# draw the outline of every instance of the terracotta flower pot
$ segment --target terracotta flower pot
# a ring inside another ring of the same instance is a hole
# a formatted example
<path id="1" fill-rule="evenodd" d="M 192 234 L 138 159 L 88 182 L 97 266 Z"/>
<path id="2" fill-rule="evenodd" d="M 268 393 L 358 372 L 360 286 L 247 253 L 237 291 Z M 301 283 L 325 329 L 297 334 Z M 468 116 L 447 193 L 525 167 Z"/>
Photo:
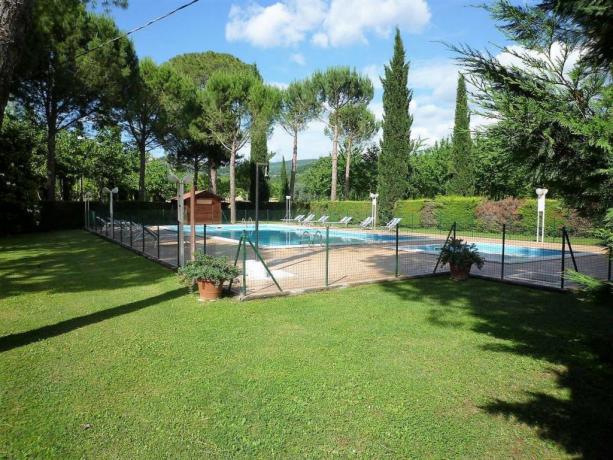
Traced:
<path id="1" fill-rule="evenodd" d="M 468 279 L 472 264 L 467 266 L 463 265 L 450 264 L 450 268 L 451 278 L 456 281 L 462 281 Z"/>
<path id="2" fill-rule="evenodd" d="M 202 301 L 206 301 L 215 300 L 220 298 L 222 293 L 222 285 L 217 285 L 212 282 L 204 280 L 198 280 L 197 282 L 199 293 L 199 299 Z"/>

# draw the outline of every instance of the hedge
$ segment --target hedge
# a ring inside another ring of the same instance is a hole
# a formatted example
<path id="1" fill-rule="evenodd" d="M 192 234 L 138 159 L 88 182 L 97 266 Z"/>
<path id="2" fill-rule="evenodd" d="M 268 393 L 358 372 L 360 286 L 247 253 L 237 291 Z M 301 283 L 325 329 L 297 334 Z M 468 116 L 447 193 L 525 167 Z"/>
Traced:
<path id="1" fill-rule="evenodd" d="M 436 227 L 447 230 L 455 221 L 460 229 L 493 232 L 500 231 L 502 223 L 506 223 L 509 232 L 531 234 L 536 231 L 536 199 L 509 199 L 497 201 L 489 200 L 482 197 L 440 196 L 433 199 L 398 200 L 394 208 L 394 216 L 402 218 L 401 226 L 412 227 Z M 558 200 L 547 200 L 545 226 L 545 233 L 550 236 L 559 235 L 562 227 L 566 226 L 569 232 L 579 235 L 588 235 L 594 225 L 586 219 L 578 217 L 576 212 L 563 207 Z M 371 201 L 315 201 L 310 203 L 311 212 L 318 215 L 329 214 L 332 220 L 337 220 L 346 215 L 353 216 L 354 222 L 371 214 Z"/>
<path id="2" fill-rule="evenodd" d="M 330 216 L 330 221 L 338 221 L 346 216 L 351 216 L 354 223 L 362 220 L 371 215 L 371 201 L 314 201 L 310 203 L 310 211 L 318 216 L 325 214 Z"/>

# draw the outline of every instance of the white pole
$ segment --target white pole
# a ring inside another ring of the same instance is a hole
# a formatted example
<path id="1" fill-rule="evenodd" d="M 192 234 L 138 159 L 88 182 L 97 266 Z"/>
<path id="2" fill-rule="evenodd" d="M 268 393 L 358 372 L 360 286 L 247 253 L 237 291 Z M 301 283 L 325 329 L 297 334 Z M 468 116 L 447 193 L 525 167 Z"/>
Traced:
<path id="1" fill-rule="evenodd" d="M 541 242 L 544 242 L 545 221 L 545 208 L 543 207 L 542 215 L 541 234 Z"/>
<path id="2" fill-rule="evenodd" d="M 183 227 L 184 217 L 184 205 L 183 201 L 184 189 L 184 185 L 181 179 L 178 184 L 177 206 L 179 229 L 179 266 L 184 266 L 184 231 Z"/>

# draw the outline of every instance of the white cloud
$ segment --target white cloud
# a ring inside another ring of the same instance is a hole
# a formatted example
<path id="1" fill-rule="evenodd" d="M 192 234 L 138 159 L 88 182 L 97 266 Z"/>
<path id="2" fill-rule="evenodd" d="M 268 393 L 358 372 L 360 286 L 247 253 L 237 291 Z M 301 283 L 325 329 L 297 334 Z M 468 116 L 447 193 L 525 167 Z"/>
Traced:
<path id="1" fill-rule="evenodd" d="M 268 84 L 277 88 L 281 89 L 285 89 L 289 86 L 288 83 L 283 82 L 271 81 L 267 83 Z"/>
<path id="2" fill-rule="evenodd" d="M 229 14 L 229 21 L 226 25 L 226 40 L 231 41 L 245 41 L 259 47 L 289 46 L 297 44 L 303 41 L 307 33 L 320 24 L 324 17 L 325 7 L 323 0 L 284 0 L 265 7 L 253 3 L 246 7 L 232 5 Z"/>
<path id="3" fill-rule="evenodd" d="M 295 53 L 290 56 L 290 60 L 295 63 L 301 66 L 303 66 L 306 64 L 305 57 L 300 53 Z"/>
<path id="4" fill-rule="evenodd" d="M 431 15 L 426 0 L 281 0 L 265 7 L 257 3 L 251 3 L 247 6 L 232 5 L 226 27 L 226 39 L 230 41 L 244 41 L 259 47 L 292 46 L 302 42 L 310 35 L 312 43 L 321 47 L 346 45 L 358 42 L 367 43 L 367 35 L 371 33 L 384 37 L 388 36 L 396 25 L 403 31 L 414 33 L 420 32 L 429 22 Z"/>
<path id="5" fill-rule="evenodd" d="M 395 25 L 405 31 L 415 33 L 420 32 L 429 21 L 431 16 L 426 0 L 332 0 L 323 24 L 323 28 L 332 46 L 340 46 L 358 42 L 367 43 L 366 32 L 373 32 L 379 36 L 388 36 Z"/>
<path id="6" fill-rule="evenodd" d="M 319 32 L 319 33 L 314 34 L 312 38 L 312 43 L 323 48 L 326 48 L 329 44 L 328 36 L 324 33 L 323 32 Z"/>
<path id="7" fill-rule="evenodd" d="M 416 90 L 425 90 L 430 92 L 432 99 L 438 102 L 443 101 L 451 101 L 455 100 L 456 88 L 457 84 L 459 67 L 455 65 L 452 61 L 437 60 L 433 61 L 417 61 L 411 64 L 409 72 L 409 87 Z"/>

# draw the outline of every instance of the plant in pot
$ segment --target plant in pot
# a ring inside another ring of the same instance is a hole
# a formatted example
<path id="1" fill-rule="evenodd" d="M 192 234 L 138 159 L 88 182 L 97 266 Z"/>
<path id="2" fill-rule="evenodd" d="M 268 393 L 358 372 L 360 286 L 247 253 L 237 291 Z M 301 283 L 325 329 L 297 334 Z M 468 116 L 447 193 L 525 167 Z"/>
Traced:
<path id="1" fill-rule="evenodd" d="M 466 243 L 461 239 L 452 238 L 441 250 L 441 256 L 440 260 L 443 265 L 449 264 L 452 279 L 457 281 L 466 280 L 469 276 L 470 271 L 473 264 L 480 269 L 484 266 L 485 260 L 479 253 L 474 243 L 470 244 Z"/>
<path id="2" fill-rule="evenodd" d="M 233 265 L 224 257 L 215 257 L 206 255 L 202 253 L 196 253 L 195 260 L 187 262 L 183 267 L 178 268 L 178 274 L 180 281 L 191 289 L 194 285 L 198 285 L 199 295 L 201 301 L 218 299 L 221 296 L 223 283 L 234 279 L 239 275 L 239 269 Z"/>

